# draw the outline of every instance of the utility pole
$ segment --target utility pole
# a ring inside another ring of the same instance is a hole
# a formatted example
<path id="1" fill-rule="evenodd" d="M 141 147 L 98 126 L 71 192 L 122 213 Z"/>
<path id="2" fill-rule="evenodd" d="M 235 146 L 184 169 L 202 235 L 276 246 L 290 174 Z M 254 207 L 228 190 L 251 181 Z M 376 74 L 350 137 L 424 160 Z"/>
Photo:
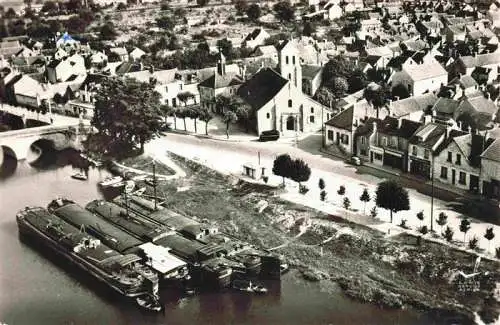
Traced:
<path id="1" fill-rule="evenodd" d="M 430 217 L 431 217 L 430 231 L 432 234 L 433 230 L 433 210 L 434 192 L 434 155 L 432 155 L 432 159 L 431 174 L 431 213 Z"/>
<path id="2" fill-rule="evenodd" d="M 156 212 L 157 208 L 157 195 L 156 188 L 157 184 L 156 175 L 155 160 L 153 160 L 153 181 L 154 199 L 154 209 Z"/>
<path id="3" fill-rule="evenodd" d="M 125 187 L 124 193 L 125 203 L 126 213 L 127 217 L 129 216 L 128 201 L 127 195 L 127 191 Z"/>

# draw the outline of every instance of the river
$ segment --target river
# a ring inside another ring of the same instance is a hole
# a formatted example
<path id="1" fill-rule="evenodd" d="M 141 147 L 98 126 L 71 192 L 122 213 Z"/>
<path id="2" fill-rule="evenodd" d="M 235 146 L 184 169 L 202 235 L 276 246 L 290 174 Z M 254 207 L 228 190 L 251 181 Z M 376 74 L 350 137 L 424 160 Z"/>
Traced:
<path id="1" fill-rule="evenodd" d="M 164 314 L 145 314 L 133 305 L 123 302 L 94 286 L 92 281 L 81 275 L 76 276 L 67 268 L 19 240 L 15 218 L 15 213 L 26 206 L 44 206 L 56 196 L 67 196 L 82 204 L 101 196 L 96 183 L 108 175 L 105 171 L 90 170 L 89 181 L 80 181 L 69 178 L 73 171 L 70 166 L 63 166 L 68 161 L 66 152 L 57 154 L 56 159 L 49 159 L 44 168 L 34 168 L 24 161 L 16 163 L 11 160 L 6 161 L 0 175 L 0 323 L 20 325 L 43 324 L 232 324 L 380 324 L 428 325 L 438 324 L 422 314 L 410 310 L 388 311 L 369 304 L 362 304 L 346 298 L 337 287 L 333 286 L 330 292 L 322 292 L 316 283 L 309 283 L 297 278 L 292 270 L 279 282 L 267 283 L 271 291 L 266 295 L 254 296 L 237 292 L 206 293 L 184 298 L 162 290 L 162 296 L 166 306 Z"/>

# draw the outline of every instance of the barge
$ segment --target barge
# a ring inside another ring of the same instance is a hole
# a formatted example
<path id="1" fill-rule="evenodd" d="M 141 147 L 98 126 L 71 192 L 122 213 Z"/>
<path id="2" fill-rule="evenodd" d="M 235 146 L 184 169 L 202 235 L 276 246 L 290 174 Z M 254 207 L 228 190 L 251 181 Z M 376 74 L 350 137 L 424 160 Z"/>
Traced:
<path id="1" fill-rule="evenodd" d="M 158 277 L 150 268 L 141 264 L 139 256 L 132 254 L 121 254 L 105 245 L 101 244 L 100 240 L 80 231 L 75 227 L 57 217 L 40 207 L 28 207 L 16 214 L 16 218 L 20 235 L 32 238 L 69 262 L 83 270 L 121 295 L 128 298 L 136 298 L 136 303 L 145 308 L 156 311 L 161 309 L 158 300 Z M 148 300 L 148 304 L 142 303 Z"/>

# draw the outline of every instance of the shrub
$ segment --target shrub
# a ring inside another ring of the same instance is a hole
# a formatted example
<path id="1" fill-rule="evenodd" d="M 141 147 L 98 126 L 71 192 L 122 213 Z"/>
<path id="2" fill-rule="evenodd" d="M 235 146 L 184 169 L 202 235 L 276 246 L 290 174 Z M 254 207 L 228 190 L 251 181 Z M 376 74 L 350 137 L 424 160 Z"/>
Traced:
<path id="1" fill-rule="evenodd" d="M 470 239 L 468 245 L 470 249 L 476 249 L 478 246 L 478 239 L 475 235 L 474 237 Z"/>
<path id="2" fill-rule="evenodd" d="M 377 216 L 378 214 L 377 207 L 375 206 L 370 210 L 370 214 L 372 218 L 378 217 Z"/>
<path id="3" fill-rule="evenodd" d="M 349 209 L 351 205 L 351 203 L 348 197 L 345 197 L 343 201 L 343 205 L 346 210 L 350 210 Z"/>
<path id="4" fill-rule="evenodd" d="M 344 195 L 345 193 L 345 186 L 341 185 L 338 190 L 337 193 L 340 195 Z"/>
<path id="5" fill-rule="evenodd" d="M 327 193 L 325 190 L 322 190 L 320 193 L 320 197 L 321 201 L 325 201 Z"/>
<path id="6" fill-rule="evenodd" d="M 265 184 L 266 182 L 266 185 L 269 179 L 269 177 L 267 176 L 262 176 L 262 178 Z"/>
<path id="7" fill-rule="evenodd" d="M 407 225 L 406 224 L 407 220 L 405 219 L 401 219 L 400 225 L 399 226 L 403 228 L 407 229 Z"/>
<path id="8" fill-rule="evenodd" d="M 299 193 L 302 194 L 306 194 L 309 190 L 307 186 L 300 184 L 299 187 Z"/>
<path id="9" fill-rule="evenodd" d="M 420 227 L 419 232 L 423 234 L 424 235 L 428 233 L 429 232 L 428 227 L 424 225 L 425 226 Z"/>
<path id="10" fill-rule="evenodd" d="M 318 185 L 320 189 L 320 190 L 324 190 L 325 186 L 325 183 L 323 179 L 321 178 L 319 179 L 319 183 Z"/>
<path id="11" fill-rule="evenodd" d="M 453 238 L 454 232 L 448 225 L 447 227 L 443 233 L 444 234 L 442 234 L 445 239 L 449 242 L 451 242 Z"/>

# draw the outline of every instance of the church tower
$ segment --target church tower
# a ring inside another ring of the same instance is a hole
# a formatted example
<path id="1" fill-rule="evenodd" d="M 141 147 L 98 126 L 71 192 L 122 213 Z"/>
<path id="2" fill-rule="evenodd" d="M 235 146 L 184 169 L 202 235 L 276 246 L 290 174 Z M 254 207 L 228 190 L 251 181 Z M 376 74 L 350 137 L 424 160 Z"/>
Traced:
<path id="1" fill-rule="evenodd" d="M 302 91 L 302 74 L 299 51 L 296 44 L 291 40 L 287 40 L 280 44 L 278 49 L 279 53 L 279 63 L 280 73 L 284 79 L 290 80 L 290 86 L 295 87 L 298 91 Z"/>

